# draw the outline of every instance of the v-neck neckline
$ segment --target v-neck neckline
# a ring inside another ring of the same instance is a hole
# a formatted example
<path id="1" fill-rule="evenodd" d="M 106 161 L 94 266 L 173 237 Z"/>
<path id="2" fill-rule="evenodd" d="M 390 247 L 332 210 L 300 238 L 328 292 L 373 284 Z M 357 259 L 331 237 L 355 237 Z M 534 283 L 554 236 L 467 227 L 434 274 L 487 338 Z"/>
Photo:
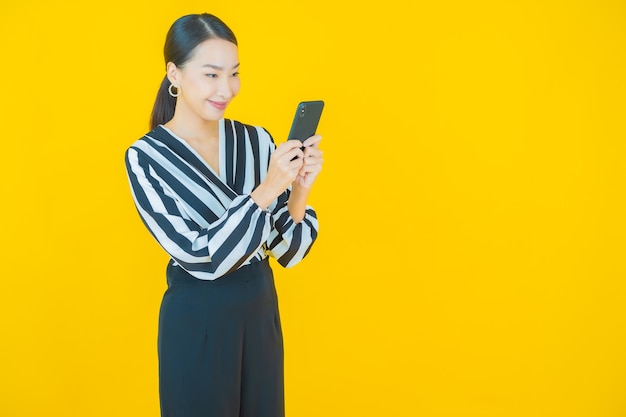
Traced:
<path id="1" fill-rule="evenodd" d="M 237 198 L 238 194 L 233 187 L 228 184 L 226 172 L 227 167 L 225 153 L 225 140 L 224 119 L 221 119 L 219 127 L 221 148 L 220 149 L 220 177 L 210 166 L 185 140 L 176 135 L 169 129 L 160 124 L 156 129 L 147 135 L 147 136 L 157 140 L 165 144 L 171 151 L 189 164 L 198 172 L 222 191 L 227 196 L 231 199 Z"/>
<path id="2" fill-rule="evenodd" d="M 180 142 L 205 166 L 218 178 L 227 186 L 227 181 L 226 170 L 224 146 L 225 146 L 224 121 L 223 118 L 218 121 L 218 172 L 216 172 L 214 168 L 183 138 L 177 135 L 170 129 L 163 125 L 158 125 L 161 127 L 171 136 Z"/>

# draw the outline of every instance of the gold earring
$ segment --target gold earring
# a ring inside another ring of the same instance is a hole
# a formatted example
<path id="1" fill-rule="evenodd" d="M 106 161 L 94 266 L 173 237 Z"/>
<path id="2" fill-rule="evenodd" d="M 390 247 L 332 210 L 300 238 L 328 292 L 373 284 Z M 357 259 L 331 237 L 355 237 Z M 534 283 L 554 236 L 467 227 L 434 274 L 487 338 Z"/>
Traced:
<path id="1" fill-rule="evenodd" d="M 168 91 L 171 96 L 175 98 L 179 96 L 180 92 L 180 91 L 179 87 L 175 87 L 177 91 L 176 90 L 176 94 L 173 93 L 172 88 L 175 85 L 171 84 L 170 84 L 168 88 Z"/>

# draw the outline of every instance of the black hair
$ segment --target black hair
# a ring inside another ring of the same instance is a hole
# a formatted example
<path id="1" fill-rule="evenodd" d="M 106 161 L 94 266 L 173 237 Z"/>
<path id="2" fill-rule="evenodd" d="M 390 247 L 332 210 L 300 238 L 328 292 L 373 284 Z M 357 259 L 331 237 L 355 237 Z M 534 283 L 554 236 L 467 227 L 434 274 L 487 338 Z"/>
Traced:
<path id="1" fill-rule="evenodd" d="M 167 33 L 164 49 L 165 63 L 172 62 L 178 67 L 182 67 L 192 56 L 196 47 L 201 43 L 210 39 L 222 39 L 237 45 L 237 41 L 233 32 L 224 22 L 214 15 L 205 13 L 201 14 L 192 14 L 181 17 L 174 22 Z M 173 117 L 176 105 L 176 98 L 170 95 L 168 90 L 171 84 L 166 74 L 163 80 L 157 94 L 150 121 L 150 128 L 154 129 L 159 125 L 168 122 Z"/>

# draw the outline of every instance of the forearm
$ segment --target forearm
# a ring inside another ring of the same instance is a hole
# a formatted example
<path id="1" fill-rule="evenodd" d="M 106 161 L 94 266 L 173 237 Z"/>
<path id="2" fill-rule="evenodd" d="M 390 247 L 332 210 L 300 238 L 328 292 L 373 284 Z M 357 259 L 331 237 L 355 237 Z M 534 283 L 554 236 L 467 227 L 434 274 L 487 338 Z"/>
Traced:
<path id="1" fill-rule="evenodd" d="M 290 216 L 295 223 L 300 223 L 304 219 L 306 210 L 307 202 L 308 197 L 310 193 L 310 188 L 305 188 L 298 185 L 294 183 L 287 205 Z"/>

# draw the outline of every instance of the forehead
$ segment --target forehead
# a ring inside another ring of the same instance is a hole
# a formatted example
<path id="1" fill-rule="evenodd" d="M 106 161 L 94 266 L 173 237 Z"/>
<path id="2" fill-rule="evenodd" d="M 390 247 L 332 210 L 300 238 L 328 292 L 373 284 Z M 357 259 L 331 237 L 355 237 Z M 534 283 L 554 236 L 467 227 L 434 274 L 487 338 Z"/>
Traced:
<path id="1" fill-rule="evenodd" d="M 239 63 L 238 58 L 238 49 L 236 45 L 228 41 L 220 39 L 210 39 L 201 43 L 196 47 L 192 56 L 189 61 L 190 64 L 201 66 L 205 64 L 209 64 L 219 66 L 225 68 L 230 68 Z"/>

